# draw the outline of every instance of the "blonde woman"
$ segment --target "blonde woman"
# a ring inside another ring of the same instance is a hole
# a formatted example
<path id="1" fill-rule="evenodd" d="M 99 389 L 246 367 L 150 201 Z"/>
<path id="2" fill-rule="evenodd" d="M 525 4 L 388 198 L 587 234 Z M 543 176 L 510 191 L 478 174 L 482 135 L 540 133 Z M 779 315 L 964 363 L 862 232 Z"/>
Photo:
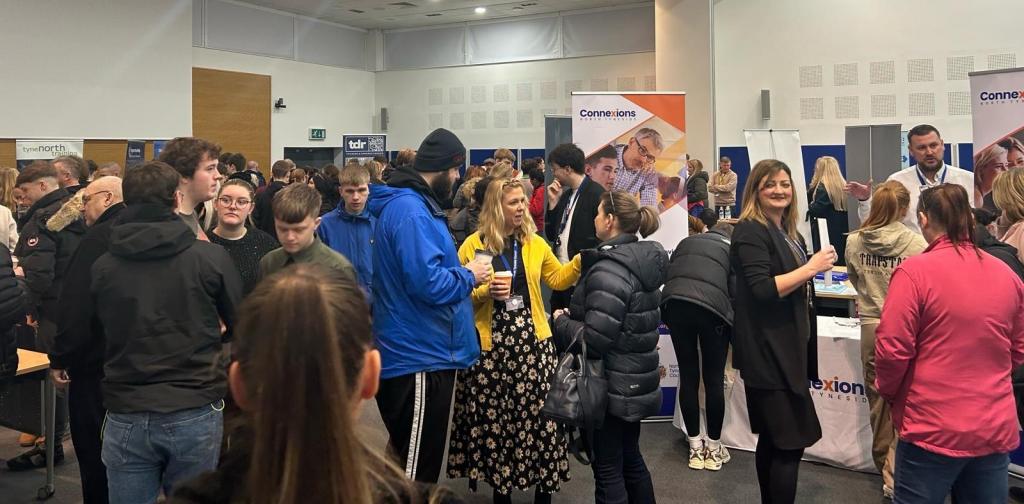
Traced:
<path id="1" fill-rule="evenodd" d="M 1024 168 L 1014 168 L 996 177 L 992 192 L 995 205 L 1002 210 L 1005 223 L 1009 225 L 1008 230 L 1001 236 L 1000 240 L 1017 248 L 1017 255 L 1024 262 Z"/>
<path id="2" fill-rule="evenodd" d="M 13 252 L 15 246 L 19 239 L 17 218 L 18 206 L 15 200 L 14 195 L 15 184 L 18 174 L 16 169 L 6 167 L 0 169 L 0 242 Z"/>
<path id="3" fill-rule="evenodd" d="M 973 207 L 995 209 L 995 205 L 991 194 L 994 181 L 997 176 L 1005 171 L 1010 167 L 1008 163 L 1008 150 L 999 144 L 994 144 L 978 152 L 974 157 L 974 182 Z"/>
<path id="4" fill-rule="evenodd" d="M 821 218 L 826 220 L 830 243 L 835 247 L 838 258 L 837 265 L 845 265 L 846 235 L 849 231 L 846 195 L 844 191 L 847 182 L 841 173 L 837 159 L 830 156 L 824 156 L 817 159 L 815 163 L 815 171 L 808 189 L 808 218 Z M 814 250 L 820 250 L 821 246 L 817 226 L 811 225 Z"/>
<path id="5" fill-rule="evenodd" d="M 480 480 L 492 487 L 494 503 L 511 502 L 511 491 L 535 488 L 535 503 L 551 502 L 551 495 L 569 478 L 565 439 L 555 422 L 540 417 L 540 410 L 550 388 L 550 378 L 556 366 L 556 352 L 541 293 L 541 281 L 555 290 L 564 290 L 576 282 L 580 274 L 580 257 L 561 265 L 546 241 L 536 234 L 536 227 L 527 210 L 527 194 L 518 180 L 495 179 L 486 186 L 478 231 L 469 236 L 458 252 L 463 265 L 477 260 L 477 253 L 487 253 L 496 275 L 505 271 L 512 278 L 499 282 L 493 280 L 474 289 L 472 299 L 482 352 L 479 361 L 462 375 L 456 387 L 454 422 L 449 450 L 448 473 L 449 478 L 470 478 L 472 489 Z"/>
<path id="6" fill-rule="evenodd" d="M 856 289 L 861 323 L 861 358 L 870 411 L 870 421 L 873 435 L 872 448 L 873 461 L 883 478 L 883 495 L 891 499 L 895 488 L 894 477 L 896 438 L 888 404 L 880 396 L 875 385 L 875 336 L 891 278 L 895 270 L 906 258 L 919 254 L 925 250 L 927 243 L 922 236 L 901 223 L 911 204 L 910 193 L 902 183 L 890 180 L 878 186 L 873 193 L 870 214 L 859 229 L 850 233 L 847 242 L 846 259 L 850 280 Z"/>

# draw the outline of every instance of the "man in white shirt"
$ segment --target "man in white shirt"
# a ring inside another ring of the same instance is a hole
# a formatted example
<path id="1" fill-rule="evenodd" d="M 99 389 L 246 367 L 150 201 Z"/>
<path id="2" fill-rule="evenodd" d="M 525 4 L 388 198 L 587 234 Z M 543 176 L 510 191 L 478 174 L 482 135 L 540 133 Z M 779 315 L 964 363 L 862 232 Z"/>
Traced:
<path id="1" fill-rule="evenodd" d="M 919 197 L 923 189 L 946 183 L 961 185 L 969 194 L 973 194 L 974 178 L 972 172 L 953 166 L 943 164 L 944 145 L 939 132 L 934 126 L 923 124 L 911 129 L 908 134 L 909 149 L 914 158 L 918 161 L 917 165 L 901 170 L 889 176 L 887 180 L 898 181 L 908 189 L 911 198 L 909 210 L 902 222 L 916 232 L 921 233 L 917 221 L 917 206 Z M 850 180 L 846 188 L 847 192 L 859 200 L 858 213 L 861 222 L 866 219 L 870 210 L 872 180 L 865 184 Z"/>

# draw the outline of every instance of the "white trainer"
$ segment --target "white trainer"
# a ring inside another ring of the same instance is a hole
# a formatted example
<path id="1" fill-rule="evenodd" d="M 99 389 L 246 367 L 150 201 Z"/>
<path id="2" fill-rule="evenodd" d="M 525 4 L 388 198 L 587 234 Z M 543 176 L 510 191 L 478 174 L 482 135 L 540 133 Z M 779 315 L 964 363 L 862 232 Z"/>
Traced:
<path id="1" fill-rule="evenodd" d="M 702 470 L 706 467 L 705 456 L 706 451 L 703 445 L 699 448 L 691 447 L 689 451 L 689 459 L 688 468 L 696 470 Z"/>
<path id="2" fill-rule="evenodd" d="M 712 471 L 717 471 L 721 469 L 722 465 L 730 461 L 731 457 L 728 451 L 723 445 L 719 445 L 718 449 L 706 449 L 704 456 L 704 469 Z"/>

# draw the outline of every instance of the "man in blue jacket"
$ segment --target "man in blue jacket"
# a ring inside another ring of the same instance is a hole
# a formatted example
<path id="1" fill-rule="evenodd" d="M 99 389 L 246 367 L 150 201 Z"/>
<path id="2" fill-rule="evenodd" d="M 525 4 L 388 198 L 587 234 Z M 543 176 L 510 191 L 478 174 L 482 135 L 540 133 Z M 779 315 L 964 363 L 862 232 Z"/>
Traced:
<path id="1" fill-rule="evenodd" d="M 381 384 L 376 398 L 381 415 L 389 434 L 389 448 L 411 478 L 423 482 L 437 482 L 443 462 L 449 415 L 457 370 L 471 367 L 481 352 L 476 334 L 470 298 L 471 290 L 491 277 L 491 265 L 474 262 L 462 267 L 440 203 L 447 199 L 465 161 L 465 147 L 452 132 L 438 128 L 423 141 L 412 166 L 397 167 L 389 179 L 388 186 L 375 184 L 370 189 L 370 212 L 377 220 L 373 235 L 374 336 L 382 358 Z"/>
<path id="2" fill-rule="evenodd" d="M 337 207 L 323 216 L 317 233 L 321 241 L 332 249 L 346 257 L 354 266 L 359 284 L 367 295 L 368 299 L 372 299 L 372 266 L 371 247 L 376 218 L 369 211 L 367 204 L 369 193 L 370 174 L 366 167 L 358 165 L 348 165 L 339 173 L 340 193 L 342 201 Z"/>

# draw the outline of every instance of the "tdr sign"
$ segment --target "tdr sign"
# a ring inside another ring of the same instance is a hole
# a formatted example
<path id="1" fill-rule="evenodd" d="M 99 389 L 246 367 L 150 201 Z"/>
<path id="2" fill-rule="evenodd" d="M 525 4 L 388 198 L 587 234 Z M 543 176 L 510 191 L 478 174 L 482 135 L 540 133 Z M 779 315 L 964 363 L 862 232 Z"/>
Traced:
<path id="1" fill-rule="evenodd" d="M 350 158 L 371 158 L 377 156 L 386 156 L 387 152 L 386 145 L 386 135 L 380 134 L 371 134 L 367 135 L 343 135 L 343 157 L 347 159 Z"/>

